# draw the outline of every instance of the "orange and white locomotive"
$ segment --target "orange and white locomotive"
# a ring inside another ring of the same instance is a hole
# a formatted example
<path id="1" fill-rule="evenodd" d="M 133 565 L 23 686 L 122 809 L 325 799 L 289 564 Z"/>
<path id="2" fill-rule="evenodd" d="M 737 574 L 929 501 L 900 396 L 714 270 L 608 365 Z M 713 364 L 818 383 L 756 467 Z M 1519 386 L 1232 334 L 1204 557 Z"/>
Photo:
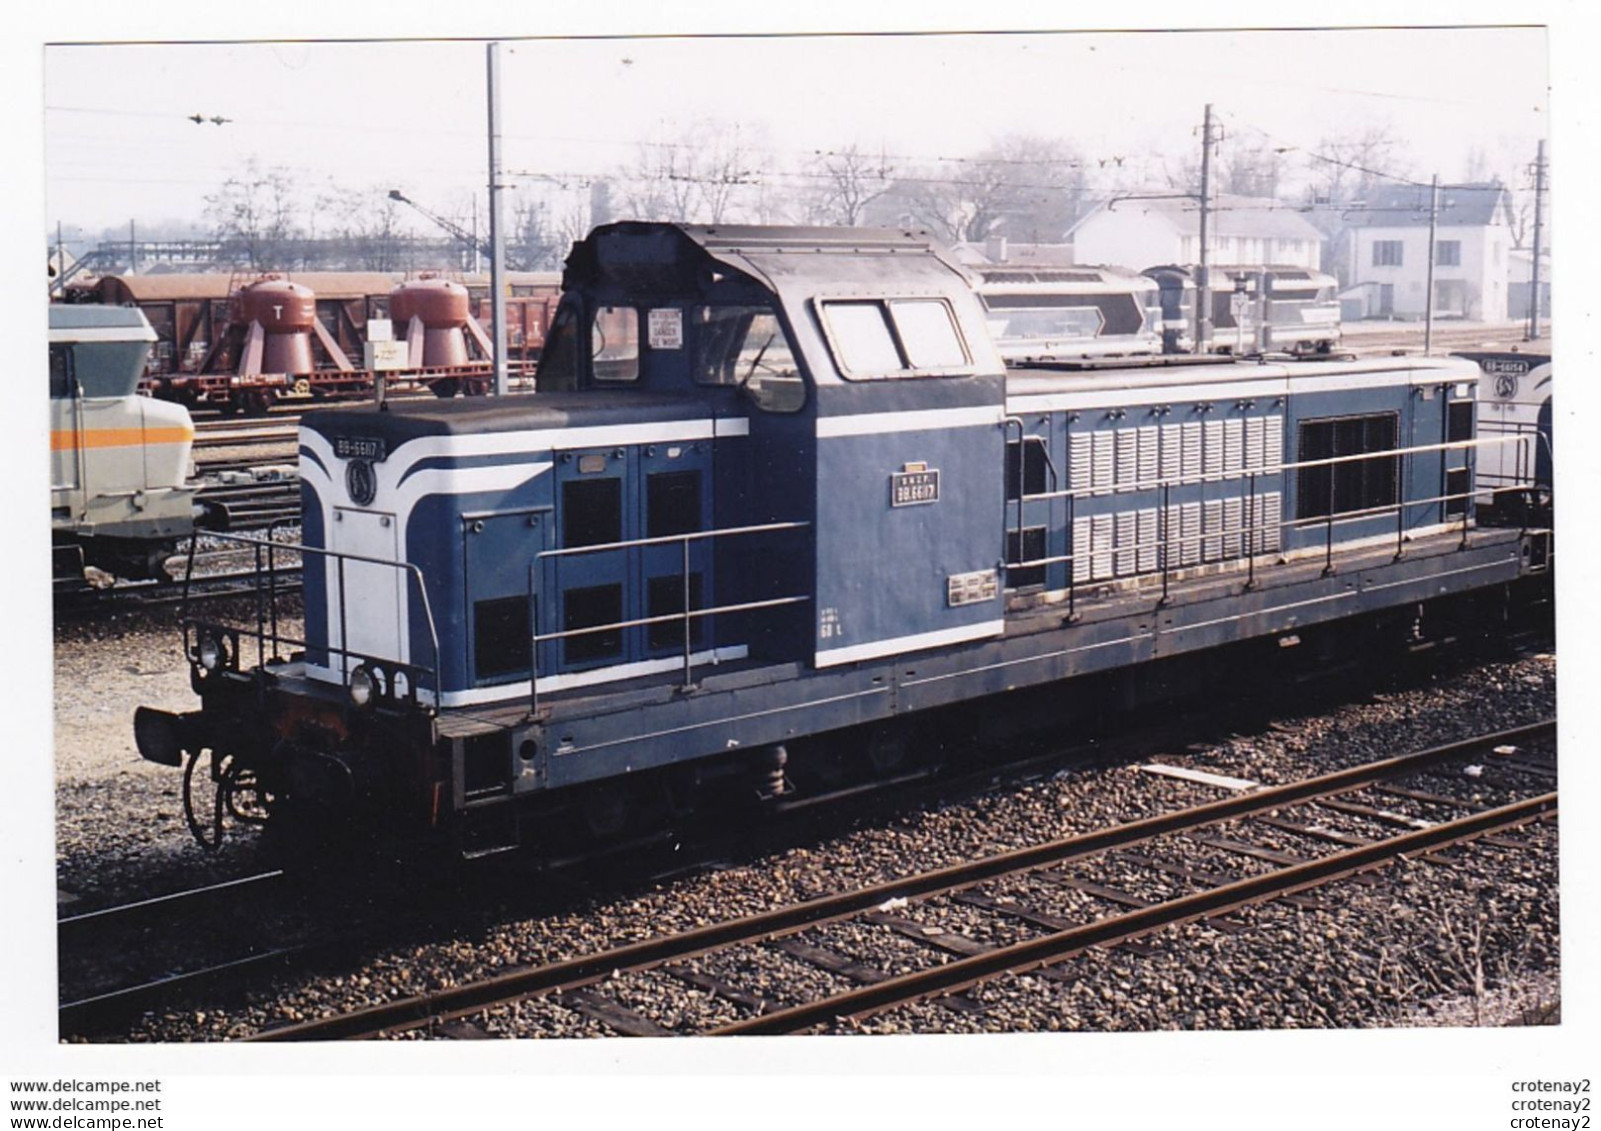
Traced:
<path id="1" fill-rule="evenodd" d="M 173 552 L 177 540 L 193 531 L 196 486 L 192 481 L 191 447 L 195 431 L 186 408 L 140 395 L 136 392 L 155 333 L 143 314 L 135 308 L 53 304 L 49 309 L 50 448 L 53 552 L 57 577 L 80 575 L 87 565 L 131 579 L 159 576 L 162 562 Z"/>

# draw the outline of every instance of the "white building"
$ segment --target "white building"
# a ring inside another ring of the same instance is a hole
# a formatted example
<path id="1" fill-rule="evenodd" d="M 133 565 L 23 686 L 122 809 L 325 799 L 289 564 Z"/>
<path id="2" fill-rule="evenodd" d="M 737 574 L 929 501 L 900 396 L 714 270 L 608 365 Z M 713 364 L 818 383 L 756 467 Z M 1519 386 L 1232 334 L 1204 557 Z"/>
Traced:
<path id="1" fill-rule="evenodd" d="M 1508 317 L 1512 319 L 1525 319 L 1529 316 L 1533 274 L 1533 257 L 1531 249 L 1515 249 L 1509 252 L 1508 303 Z M 1549 319 L 1551 311 L 1552 260 L 1548 249 L 1542 249 L 1540 260 L 1540 283 L 1542 316 Z"/>
<path id="2" fill-rule="evenodd" d="M 1418 319 L 1426 313 L 1431 188 L 1409 185 L 1381 187 L 1359 208 L 1353 208 L 1346 233 L 1352 279 L 1342 297 L 1358 317 Z M 1511 239 L 1507 223 L 1508 193 L 1499 182 L 1440 188 L 1436 219 L 1434 269 L 1434 316 L 1502 322 L 1508 318 L 1508 291 Z"/>
<path id="3" fill-rule="evenodd" d="M 1077 223 L 1070 232 L 1076 263 L 1119 265 L 1136 271 L 1159 265 L 1192 265 L 1200 263 L 1199 202 L 1189 197 L 1153 199 L 1122 197 L 1101 204 Z M 1293 208 L 1274 199 L 1218 195 L 1209 218 L 1209 262 L 1216 264 L 1253 264 L 1303 267 L 1318 271 L 1321 265 L 1321 233 Z"/>

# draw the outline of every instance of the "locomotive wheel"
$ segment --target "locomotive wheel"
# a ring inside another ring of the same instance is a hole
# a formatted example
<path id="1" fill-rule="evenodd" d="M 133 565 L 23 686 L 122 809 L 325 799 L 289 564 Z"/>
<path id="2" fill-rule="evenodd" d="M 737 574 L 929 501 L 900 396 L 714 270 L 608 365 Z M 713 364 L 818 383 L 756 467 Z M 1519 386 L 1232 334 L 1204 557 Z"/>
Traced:
<path id="1" fill-rule="evenodd" d="M 583 829 L 592 839 L 603 842 L 617 837 L 626 831 L 633 822 L 635 806 L 629 789 L 618 783 L 592 786 L 586 789 L 578 807 Z"/>
<path id="2" fill-rule="evenodd" d="M 274 393 L 270 390 L 252 390 L 242 395 L 242 406 L 247 416 L 258 417 L 267 415 L 276 400 Z"/>
<path id="3" fill-rule="evenodd" d="M 456 378 L 447 378 L 433 382 L 430 387 L 435 396 L 442 399 L 454 398 L 459 390 L 461 382 Z"/>
<path id="4" fill-rule="evenodd" d="M 911 751 L 911 737 L 906 727 L 892 724 L 881 724 L 873 729 L 866 743 L 866 757 L 873 776 L 888 777 L 909 763 Z"/>

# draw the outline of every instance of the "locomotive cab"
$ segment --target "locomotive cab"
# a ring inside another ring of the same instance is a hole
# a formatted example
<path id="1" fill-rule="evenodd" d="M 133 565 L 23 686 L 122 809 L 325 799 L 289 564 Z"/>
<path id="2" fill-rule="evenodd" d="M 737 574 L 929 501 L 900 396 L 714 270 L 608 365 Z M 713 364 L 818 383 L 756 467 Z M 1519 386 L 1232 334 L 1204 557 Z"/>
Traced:
<path id="1" fill-rule="evenodd" d="M 57 305 L 49 308 L 49 357 L 52 527 L 58 577 L 81 571 L 84 564 L 131 578 L 159 576 L 162 563 L 194 525 L 190 454 L 194 430 L 186 409 L 139 395 L 137 389 L 155 333 L 137 309 L 88 305 Z"/>
<path id="2" fill-rule="evenodd" d="M 964 271 L 923 234 L 896 231 L 714 228 L 624 222 L 600 228 L 573 248 L 533 393 L 487 401 L 418 401 L 307 412 L 300 433 L 305 640 L 301 651 L 242 672 L 237 643 L 224 636 L 222 672 L 197 674 L 197 687 L 219 701 L 256 679 L 298 700 L 251 762 L 298 761 L 301 794 L 350 792 L 323 779 L 361 783 L 364 771 L 328 746 L 375 745 L 359 737 L 387 717 L 403 732 L 428 718 L 439 760 L 415 768 L 454 808 L 785 739 L 796 725 L 782 710 L 733 739 L 694 719 L 765 687 L 796 695 L 795 671 L 838 671 L 869 689 L 825 699 L 828 726 L 856 723 L 882 688 L 863 662 L 1002 634 L 1004 371 Z M 629 712 L 587 712 L 596 694 L 666 703 L 684 719 L 648 743 L 622 743 Z"/>
<path id="3" fill-rule="evenodd" d="M 740 660 L 805 661 L 821 667 L 999 632 L 1000 492 L 992 470 L 1002 461 L 1002 369 L 963 274 L 920 235 L 855 231 L 848 246 L 830 231 L 615 224 L 575 246 L 532 395 L 489 404 L 419 404 L 308 413 L 301 432 L 306 544 L 324 552 L 306 566 L 310 675 L 342 684 L 363 660 L 405 667 L 439 707 L 464 706 L 660 674 Z M 916 562 L 920 585 L 906 584 L 905 563 Z"/>

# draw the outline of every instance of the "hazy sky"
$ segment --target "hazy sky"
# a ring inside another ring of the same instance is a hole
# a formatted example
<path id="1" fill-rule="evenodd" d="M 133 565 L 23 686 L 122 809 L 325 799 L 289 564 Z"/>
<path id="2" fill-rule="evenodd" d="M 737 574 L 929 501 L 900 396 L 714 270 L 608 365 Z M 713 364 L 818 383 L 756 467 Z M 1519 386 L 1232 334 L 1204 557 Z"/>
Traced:
<path id="1" fill-rule="evenodd" d="M 504 50 L 505 167 L 511 172 L 569 178 L 605 174 L 631 158 L 638 142 L 664 121 L 684 125 L 707 117 L 749 125 L 778 162 L 853 142 L 910 163 L 971 154 L 1011 132 L 1071 140 L 1093 162 L 1148 152 L 1193 159 L 1203 104 L 1215 104 L 1226 140 L 1291 147 L 1292 172 L 1321 138 L 1372 119 L 1407 139 L 1414 172 L 1460 178 L 1466 154 L 1476 146 L 1510 175 L 1547 132 L 1547 36 L 1542 29 L 1461 29 L 562 40 L 509 41 Z M 44 51 L 44 115 L 48 218 L 88 227 L 200 216 L 203 196 L 249 161 L 290 168 L 309 196 L 332 183 L 350 189 L 398 187 L 443 211 L 485 184 L 485 60 L 481 42 L 432 42 L 58 45 Z M 188 121 L 194 113 L 230 119 L 221 125 Z"/>

